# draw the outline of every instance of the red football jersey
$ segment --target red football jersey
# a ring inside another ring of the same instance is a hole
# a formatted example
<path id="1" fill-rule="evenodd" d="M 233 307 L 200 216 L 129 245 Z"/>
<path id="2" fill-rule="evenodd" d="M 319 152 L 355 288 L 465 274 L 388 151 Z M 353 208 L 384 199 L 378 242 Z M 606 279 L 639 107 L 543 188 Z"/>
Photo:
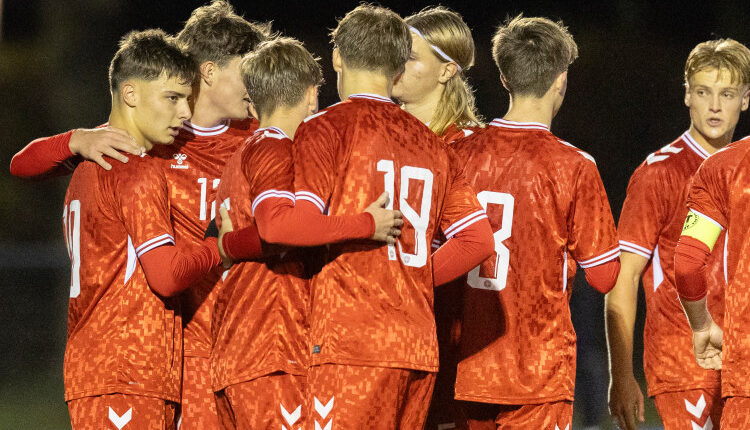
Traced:
<path id="1" fill-rule="evenodd" d="M 456 142 L 456 141 L 464 138 L 470 136 L 476 132 L 483 129 L 480 127 L 470 127 L 459 129 L 455 124 L 451 124 L 444 132 L 440 137 L 445 142 L 449 144 Z"/>
<path id="2" fill-rule="evenodd" d="M 200 246 L 209 223 L 217 214 L 216 193 L 225 164 L 231 155 L 235 153 L 258 126 L 257 120 L 248 120 L 227 122 L 211 128 L 204 128 L 186 123 L 172 145 L 158 145 L 150 153 L 160 161 L 165 171 L 169 188 L 169 199 L 172 206 L 171 217 L 177 245 L 188 250 L 193 246 Z M 210 335 L 211 313 L 215 296 L 210 294 L 221 275 L 222 269 L 219 267 L 198 281 L 182 294 L 182 308 L 185 327 L 185 356 L 194 356 L 209 357 L 211 340 Z"/>
<path id="3" fill-rule="evenodd" d="M 477 192 L 478 199 L 484 205 L 494 231 L 496 254 L 468 274 L 464 300 L 464 313 L 461 332 L 461 355 L 456 384 L 456 399 L 501 404 L 523 404 L 573 400 L 576 359 L 576 338 L 570 317 L 568 280 L 574 272 L 576 262 L 583 268 L 599 265 L 620 256 L 615 227 L 605 191 L 593 158 L 553 135 L 544 124 L 520 123 L 496 119 L 484 130 L 453 145 L 465 167 L 467 179 Z"/>
<path id="4" fill-rule="evenodd" d="M 439 228 L 449 237 L 486 216 L 465 181 L 459 165 L 445 144 L 418 120 L 385 97 L 360 93 L 307 118 L 295 134 L 294 155 L 296 200 L 309 200 L 331 215 L 357 215 L 385 190 L 392 196 L 389 206 L 402 211 L 405 223 L 396 246 L 387 246 L 369 241 L 354 241 L 330 245 L 331 261 L 311 280 L 311 339 L 313 364 L 331 363 L 438 371 L 438 356 L 433 309 L 432 276 L 430 241 Z"/>
<path id="5" fill-rule="evenodd" d="M 308 283 L 303 277 L 303 264 L 296 256 L 296 250 L 261 262 L 243 262 L 232 266 L 219 286 L 212 326 L 214 345 L 211 353 L 214 390 L 218 391 L 230 385 L 247 381 L 276 372 L 305 375 L 308 362 L 307 333 Z M 219 200 L 227 208 L 235 230 L 243 228 L 254 222 L 254 210 L 263 200 L 280 198 L 294 201 L 293 185 L 294 179 L 291 140 L 278 128 L 264 128 L 256 131 L 241 150 L 227 163 L 218 192 Z"/>
<path id="6" fill-rule="evenodd" d="M 750 329 L 750 291 L 747 287 L 750 277 L 750 270 L 747 257 L 750 253 L 750 201 L 746 190 L 750 181 L 750 138 L 745 138 L 726 147 L 707 158 L 700 167 L 694 177 L 688 196 L 688 208 L 697 212 L 713 220 L 719 225 L 726 229 L 725 239 L 727 243 L 725 250 L 726 271 L 728 282 L 724 290 L 725 303 L 721 382 L 722 397 L 750 397 Z"/>
<path id="7" fill-rule="evenodd" d="M 176 402 L 180 399 L 182 358 L 182 336 L 179 302 L 175 299 L 162 299 L 150 289 L 137 259 L 153 248 L 174 242 L 169 215 L 169 200 L 164 173 L 152 157 L 131 157 L 128 163 L 113 163 L 112 170 L 106 171 L 92 162 L 81 163 L 75 170 L 66 194 L 63 218 L 63 230 L 72 265 L 68 317 L 68 337 L 64 361 L 65 397 L 67 401 L 83 397 L 115 393 L 149 396 Z"/>
<path id="8" fill-rule="evenodd" d="M 644 368 L 648 384 L 648 394 L 652 396 L 666 392 L 683 391 L 701 388 L 715 388 L 720 386 L 720 372 L 702 369 L 696 362 L 693 351 L 690 328 L 675 289 L 674 250 L 687 214 L 686 201 L 691 178 L 708 154 L 686 131 L 680 138 L 650 155 L 636 170 L 631 178 L 619 221 L 620 250 L 637 254 L 650 260 L 642 276 L 646 300 L 646 321 L 644 331 Z M 709 308 L 717 323 L 721 326 L 723 314 L 724 290 L 723 236 L 715 247 L 707 266 L 707 279 L 709 287 Z"/>

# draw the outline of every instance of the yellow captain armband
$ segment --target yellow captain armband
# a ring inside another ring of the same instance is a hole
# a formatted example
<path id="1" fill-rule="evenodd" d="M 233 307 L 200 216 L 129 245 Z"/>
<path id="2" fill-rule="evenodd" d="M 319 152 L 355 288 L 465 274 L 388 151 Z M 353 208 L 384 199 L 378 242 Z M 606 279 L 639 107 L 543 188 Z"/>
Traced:
<path id="1" fill-rule="evenodd" d="M 688 214 L 684 223 L 681 235 L 684 236 L 689 236 L 701 241 L 705 244 L 712 250 L 723 228 L 719 223 L 707 216 L 691 209 Z"/>

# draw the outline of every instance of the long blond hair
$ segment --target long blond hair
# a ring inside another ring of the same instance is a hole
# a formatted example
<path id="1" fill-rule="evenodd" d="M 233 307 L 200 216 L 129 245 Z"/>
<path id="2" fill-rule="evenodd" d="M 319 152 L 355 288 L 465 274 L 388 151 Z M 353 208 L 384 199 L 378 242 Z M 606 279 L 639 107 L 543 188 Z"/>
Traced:
<path id="1" fill-rule="evenodd" d="M 474 63 L 475 48 L 473 39 L 469 28 L 458 13 L 444 7 L 439 6 L 426 8 L 419 12 L 406 18 L 407 24 L 419 31 L 428 44 L 436 46 L 451 58 L 461 68 L 455 75 L 448 80 L 438 105 L 429 123 L 429 128 L 438 135 L 443 135 L 448 128 L 454 124 L 460 129 L 475 126 L 482 126 L 482 120 L 476 110 L 474 93 L 464 74 Z M 442 61 L 447 61 L 436 53 Z"/>

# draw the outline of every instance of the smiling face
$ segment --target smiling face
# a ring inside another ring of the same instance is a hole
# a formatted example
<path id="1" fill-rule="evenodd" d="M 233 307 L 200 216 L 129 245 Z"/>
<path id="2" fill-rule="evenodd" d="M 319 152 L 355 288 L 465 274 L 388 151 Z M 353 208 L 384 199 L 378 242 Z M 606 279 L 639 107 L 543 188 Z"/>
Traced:
<path id="1" fill-rule="evenodd" d="M 430 95 L 437 91 L 442 91 L 441 82 L 440 80 L 445 70 L 445 63 L 440 60 L 432 51 L 429 45 L 425 40 L 413 33 L 412 34 L 412 49 L 410 57 L 405 66 L 405 71 L 393 88 L 393 97 L 404 103 L 415 103 L 425 99 Z"/>
<path id="2" fill-rule="evenodd" d="M 148 81 L 142 80 L 134 80 L 131 84 L 134 90 L 135 102 L 133 106 L 133 121 L 139 132 L 143 137 L 148 150 L 152 144 L 171 144 L 177 135 L 184 121 L 190 120 L 191 112 L 188 100 L 192 93 L 192 88 L 190 84 L 182 81 L 176 77 L 168 77 L 164 74 L 157 79 Z"/>
<path id="3" fill-rule="evenodd" d="M 723 144 L 730 143 L 741 112 L 747 110 L 750 96 L 747 85 L 737 83 L 732 80 L 731 73 L 725 69 L 708 68 L 697 72 L 690 78 L 686 88 L 685 103 L 689 109 L 691 121 L 691 130 L 696 132 L 708 142 L 717 141 Z"/>

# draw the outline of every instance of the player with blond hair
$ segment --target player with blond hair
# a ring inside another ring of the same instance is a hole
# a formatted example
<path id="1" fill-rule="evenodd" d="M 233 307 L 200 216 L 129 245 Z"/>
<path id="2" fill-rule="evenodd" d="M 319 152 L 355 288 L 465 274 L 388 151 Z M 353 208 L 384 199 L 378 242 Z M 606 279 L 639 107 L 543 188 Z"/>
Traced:
<path id="1" fill-rule="evenodd" d="M 406 18 L 412 37 L 412 51 L 403 73 L 393 88 L 393 96 L 406 111 L 414 115 L 448 144 L 480 130 L 483 125 L 475 106 L 474 94 L 468 82 L 467 73 L 474 63 L 475 47 L 470 29 L 458 13 L 442 6 L 426 8 Z M 435 289 L 435 314 L 440 355 L 440 370 L 437 375 L 427 420 L 426 429 L 449 428 L 459 423 L 460 409 L 454 398 L 455 375 L 458 355 L 457 347 L 460 330 L 460 304 L 463 282 L 455 281 Z M 444 240 L 438 238 L 432 242 L 433 249 L 438 249 Z"/>
<path id="2" fill-rule="evenodd" d="M 648 156 L 632 175 L 619 221 L 619 235 L 621 251 L 621 270 L 615 287 L 607 296 L 605 301 L 611 380 L 609 396 L 610 412 L 620 426 L 628 430 L 636 429 L 635 418 L 644 419 L 643 396 L 632 372 L 633 336 L 639 279 L 643 282 L 647 306 L 644 333 L 644 368 L 648 386 L 648 395 L 653 398 L 666 430 L 719 425 L 722 409 L 720 372 L 701 368 L 695 361 L 689 337 L 690 329 L 679 303 L 675 298 L 675 277 L 674 252 L 687 211 L 686 205 L 689 184 L 704 159 L 731 142 L 741 112 L 748 108 L 747 86 L 750 82 L 750 49 L 733 39 L 718 39 L 700 43 L 690 52 L 684 68 L 685 104 L 689 109 L 690 127 L 679 138 Z M 724 304 L 725 264 L 723 237 L 710 255 L 705 273 L 710 293 L 708 306 L 717 323 L 722 324 Z"/>

